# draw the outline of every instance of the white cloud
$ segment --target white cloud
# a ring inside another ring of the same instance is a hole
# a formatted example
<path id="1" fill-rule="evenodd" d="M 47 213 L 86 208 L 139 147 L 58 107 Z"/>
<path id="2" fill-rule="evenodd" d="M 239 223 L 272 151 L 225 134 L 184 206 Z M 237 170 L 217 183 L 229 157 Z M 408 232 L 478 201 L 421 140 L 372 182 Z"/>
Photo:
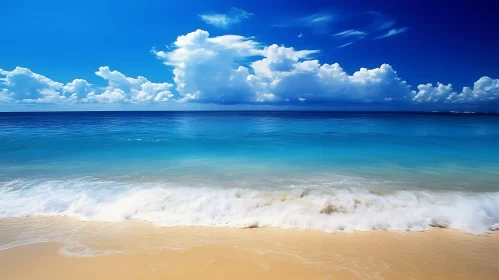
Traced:
<path id="1" fill-rule="evenodd" d="M 294 48 L 276 45 L 264 46 L 250 38 L 234 35 L 211 37 L 207 31 L 198 30 L 183 36 L 179 36 L 171 52 L 153 51 L 165 64 L 173 67 L 174 79 L 181 101 L 217 103 L 257 103 L 261 102 L 274 104 L 296 102 L 301 98 L 308 103 L 348 102 L 361 103 L 412 102 L 419 103 L 446 102 L 466 102 L 470 100 L 494 99 L 499 97 L 491 93 L 497 91 L 497 81 L 484 77 L 477 82 L 473 90 L 465 90 L 463 95 L 454 93 L 447 86 L 439 85 L 435 89 L 430 85 L 420 85 L 417 92 L 412 89 L 389 64 L 383 64 L 378 68 L 370 69 L 362 68 L 350 75 L 343 70 L 339 64 L 321 64 L 313 56 L 317 54 L 318 50 L 295 50 Z M 480 98 L 469 98 L 478 94 Z"/>
<path id="2" fill-rule="evenodd" d="M 380 39 L 390 37 L 407 31 L 409 27 L 396 27 L 396 20 L 389 16 L 375 11 L 370 11 L 350 14 L 343 12 L 321 11 L 320 12 L 296 18 L 277 24 L 272 25 L 273 27 L 288 28 L 311 28 L 315 33 L 322 34 L 327 34 L 334 39 L 339 41 L 339 48 L 345 47 L 365 38 Z M 350 29 L 337 29 L 341 26 L 349 26 Z"/>
<path id="3" fill-rule="evenodd" d="M 198 15 L 202 20 L 208 24 L 215 26 L 219 28 L 227 28 L 236 23 L 238 23 L 243 20 L 248 18 L 254 14 L 245 11 L 241 9 L 231 8 L 230 12 L 226 14 L 214 13 L 208 14 L 204 14 Z"/>
<path id="4" fill-rule="evenodd" d="M 169 90 L 173 85 L 168 83 L 154 83 L 141 76 L 135 79 L 128 77 L 117 71 L 112 71 L 107 67 L 100 67 L 96 74 L 109 82 L 104 88 L 97 87 L 82 79 L 76 79 L 66 84 L 54 81 L 44 76 L 37 74 L 26 68 L 18 67 L 11 71 L 7 71 L 0 69 L 0 76 L 6 76 L 0 79 L 0 100 L 4 102 L 45 103 L 57 103 L 96 102 L 109 103 L 126 102 L 133 103 L 166 101 L 174 96 Z"/>
<path id="5" fill-rule="evenodd" d="M 88 94 L 93 93 L 94 90 L 92 85 L 87 82 L 86 80 L 82 79 L 76 79 L 71 82 L 66 84 L 63 88 L 63 92 L 68 93 L 71 100 L 76 101 L 86 98 Z"/>
<path id="6" fill-rule="evenodd" d="M 277 24 L 273 24 L 272 27 L 283 28 L 295 27 L 302 28 L 308 28 L 312 29 L 316 33 L 323 34 L 329 32 L 330 27 L 331 23 L 335 21 L 340 20 L 339 16 L 328 11 L 320 12 L 286 20 Z"/>
<path id="7" fill-rule="evenodd" d="M 109 103 L 119 103 L 123 102 L 127 100 L 127 95 L 122 89 L 116 88 L 112 89 L 108 89 L 104 91 L 105 92 L 99 94 L 95 94 L 94 92 L 89 93 L 86 98 L 82 99 L 83 102 L 88 102 Z"/>
<path id="8" fill-rule="evenodd" d="M 368 34 L 368 33 L 362 31 L 350 29 L 351 30 L 345 30 L 341 32 L 337 33 L 333 35 L 332 36 L 337 39 L 348 39 L 352 40 L 353 38 L 353 41 L 348 42 L 341 45 L 336 48 L 342 48 L 350 45 L 356 42 L 365 38 Z"/>
<path id="9" fill-rule="evenodd" d="M 350 45 L 356 42 L 357 41 L 351 41 L 353 42 L 349 42 L 339 46 L 336 48 L 342 48 Z"/>
<path id="10" fill-rule="evenodd" d="M 13 71 L 7 71 L 0 68 L 0 88 L 2 88 L 2 99 L 14 101 L 35 102 L 42 102 L 46 103 L 64 100 L 64 96 L 59 92 L 63 89 L 63 84 L 52 80 L 42 75 L 37 74 L 26 68 L 16 67 Z M 2 79 L 1 76 L 5 76 Z"/>
<path id="11" fill-rule="evenodd" d="M 382 31 L 390 28 L 396 24 L 395 20 L 389 16 L 379 12 L 375 11 L 367 11 L 366 15 L 371 18 L 372 23 L 370 27 L 375 30 L 380 31 Z"/>
<path id="12" fill-rule="evenodd" d="M 397 76 L 395 71 L 387 64 L 371 70 L 362 69 L 350 76 L 337 64 L 321 64 L 316 60 L 310 58 L 319 52 L 315 50 L 299 50 L 274 44 L 263 48 L 256 41 L 240 36 L 228 35 L 209 38 L 209 32 L 198 30 L 184 36 L 180 36 L 174 44 L 176 48 L 171 52 L 154 51 L 158 57 L 163 60 L 166 65 L 173 66 L 174 79 L 179 93 L 184 101 L 223 103 L 285 102 L 286 99 L 293 100 L 305 99 L 309 102 L 346 101 L 365 102 L 383 102 L 387 100 L 401 100 L 411 93 L 406 83 Z"/>
<path id="13" fill-rule="evenodd" d="M 445 85 L 441 83 L 437 83 L 437 86 L 435 87 L 430 83 L 426 84 L 422 84 L 417 87 L 418 91 L 413 91 L 414 96 L 413 99 L 414 101 L 423 102 L 441 102 L 449 99 L 452 94 L 454 94 L 452 90 L 452 84 Z"/>
<path id="14" fill-rule="evenodd" d="M 327 24 L 332 21 L 334 20 L 334 16 L 332 13 L 326 12 L 321 12 L 319 13 L 313 14 L 299 19 L 299 23 L 300 21 L 302 25 L 308 26 L 321 25 Z"/>
<path id="15" fill-rule="evenodd" d="M 380 36 L 376 37 L 376 39 L 381 39 L 389 37 L 400 34 L 407 31 L 408 29 L 407 27 L 404 27 L 400 28 L 390 29 L 389 31 L 384 34 Z"/>
<path id="16" fill-rule="evenodd" d="M 106 66 L 100 68 L 95 74 L 108 81 L 108 86 L 106 87 L 104 92 L 99 95 L 88 97 L 89 102 L 90 101 L 96 100 L 100 102 L 107 102 L 111 103 L 120 102 L 124 102 L 137 103 L 155 101 L 166 101 L 174 95 L 169 90 L 172 86 L 172 84 L 166 83 L 152 83 L 142 76 L 135 78 L 127 77 L 123 74 L 115 70 L 112 71 Z"/>
<path id="17" fill-rule="evenodd" d="M 229 26 L 230 22 L 229 23 L 230 20 L 227 15 L 223 14 L 211 14 L 207 15 L 199 15 L 203 21 L 204 21 L 209 24 L 219 27 L 223 28 L 227 28 Z"/>
<path id="18" fill-rule="evenodd" d="M 336 37 L 340 37 L 342 38 L 351 37 L 365 37 L 368 33 L 362 31 L 356 30 L 344 30 L 344 31 L 337 33 L 332 36 Z"/>
<path id="19" fill-rule="evenodd" d="M 25 68 L 18 67 L 11 71 L 0 70 L 0 103 L 136 103 L 189 102 L 223 104 L 308 104 L 406 104 L 424 104 L 430 106 L 437 104 L 483 104 L 494 100 L 499 101 L 499 79 L 493 79 L 485 76 L 476 81 L 472 88 L 465 86 L 461 92 L 454 91 L 451 84 L 422 84 L 412 89 L 388 63 L 372 69 L 362 68 L 355 72 L 348 74 L 338 63 L 328 64 L 317 61 L 319 50 L 300 50 L 275 44 L 264 46 L 252 38 L 236 35 L 227 35 L 211 37 L 207 31 L 197 30 L 188 34 L 178 37 L 172 48 L 165 51 L 151 51 L 168 66 L 172 68 L 174 84 L 168 83 L 154 83 L 142 76 L 134 78 L 105 66 L 99 68 L 95 74 L 104 80 L 104 86 L 93 85 L 83 79 L 76 79 L 68 83 L 58 82 Z"/>
<path id="20" fill-rule="evenodd" d="M 174 43 L 175 49 L 169 52 L 157 51 L 153 50 L 157 57 L 163 60 L 165 64 L 173 67 L 174 80 L 176 85 L 176 89 L 184 101 L 194 100 L 200 102 L 229 103 L 250 102 L 252 92 L 250 88 L 249 73 L 248 68 L 240 64 L 246 59 L 255 56 L 261 56 L 264 51 L 258 48 L 258 43 L 248 38 L 236 35 L 228 35 L 210 38 L 208 31 L 198 30 L 183 36 L 179 36 Z"/>
<path id="21" fill-rule="evenodd" d="M 475 103 L 499 100 L 499 79 L 494 79 L 484 76 L 474 83 L 474 88 L 464 87 L 460 93 L 453 91 L 451 84 L 445 85 L 438 83 L 435 88 L 431 83 L 419 85 L 416 90 L 412 91 L 413 95 L 413 100 L 417 102 L 432 102 L 436 103 L 440 102 L 447 103 Z"/>
<path id="22" fill-rule="evenodd" d="M 315 50 L 309 50 L 295 51 L 292 47 L 288 48 L 274 44 L 264 48 L 261 53 L 265 58 L 256 61 L 250 64 L 254 71 L 257 76 L 266 77 L 274 77 L 280 73 L 285 72 L 291 71 L 298 61 L 308 58 L 311 55 L 319 52 Z"/>
<path id="23" fill-rule="evenodd" d="M 384 30 L 389 28 L 395 25 L 396 22 L 393 20 L 389 21 L 379 22 L 376 26 L 377 29 L 380 30 Z"/>

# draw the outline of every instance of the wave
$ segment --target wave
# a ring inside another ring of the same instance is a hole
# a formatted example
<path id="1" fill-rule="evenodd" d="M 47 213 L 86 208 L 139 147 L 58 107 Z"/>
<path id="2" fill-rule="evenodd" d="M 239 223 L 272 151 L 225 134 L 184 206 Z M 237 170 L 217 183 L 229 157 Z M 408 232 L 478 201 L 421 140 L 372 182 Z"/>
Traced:
<path id="1" fill-rule="evenodd" d="M 129 182 L 105 181 L 88 178 L 62 180 L 17 180 L 0 183 L 0 218 L 36 216 L 69 216 L 84 220 L 115 222 L 126 220 L 144 220 L 159 226 L 210 226 L 243 227 L 269 227 L 314 229 L 327 232 L 344 232 L 385 230 L 394 231 L 423 231 L 435 227 L 449 228 L 473 234 L 482 234 L 499 229 L 499 192 L 471 193 L 456 191 L 404 190 L 377 191 L 373 189 L 353 187 L 315 186 L 306 185 L 275 189 L 227 188 L 203 187 L 181 187 L 159 182 Z"/>

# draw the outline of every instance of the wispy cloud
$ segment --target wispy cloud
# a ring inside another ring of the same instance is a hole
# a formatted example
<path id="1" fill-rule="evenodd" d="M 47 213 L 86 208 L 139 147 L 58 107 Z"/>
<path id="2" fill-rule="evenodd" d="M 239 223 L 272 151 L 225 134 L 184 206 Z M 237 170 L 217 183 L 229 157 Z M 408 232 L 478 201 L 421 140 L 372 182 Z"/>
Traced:
<path id="1" fill-rule="evenodd" d="M 319 33 L 321 34 L 330 32 L 330 26 L 332 22 L 339 20 L 338 16 L 328 11 L 324 11 L 309 15 L 296 18 L 292 19 L 284 20 L 286 21 L 276 24 L 272 25 L 273 27 L 284 28 L 308 28 L 312 29 L 315 33 Z"/>
<path id="2" fill-rule="evenodd" d="M 315 33 L 322 34 L 330 32 L 330 27 L 332 22 L 339 19 L 333 14 L 327 11 L 321 12 L 300 18 L 297 21 L 298 26 L 303 27 L 311 28 Z"/>
<path id="3" fill-rule="evenodd" d="M 404 27 L 400 28 L 390 29 L 389 31 L 384 34 L 380 36 L 376 37 L 376 39 L 381 39 L 389 37 L 400 34 L 407 31 L 408 29 L 407 27 Z"/>
<path id="4" fill-rule="evenodd" d="M 329 13 L 317 13 L 306 17 L 300 18 L 302 19 L 299 20 L 308 25 L 312 25 L 328 23 L 334 19 L 333 15 Z"/>
<path id="5" fill-rule="evenodd" d="M 382 31 L 390 28 L 396 24 L 396 21 L 391 17 L 379 12 L 375 11 L 368 11 L 367 14 L 371 16 L 373 21 L 370 26 L 371 29 L 378 31 Z"/>
<path id="6" fill-rule="evenodd" d="M 232 8 L 227 14 L 218 13 L 200 14 L 199 16 L 202 20 L 208 24 L 221 28 L 227 29 L 232 25 L 239 22 L 252 16 L 253 14 L 237 8 Z"/>
<path id="7" fill-rule="evenodd" d="M 400 26 L 394 17 L 375 11 L 353 12 L 343 12 L 341 13 L 329 10 L 319 12 L 298 17 L 284 21 L 278 24 L 274 24 L 273 27 L 284 28 L 296 28 L 301 31 L 305 28 L 312 30 L 315 35 L 326 35 L 335 40 L 337 45 L 341 48 L 351 45 L 359 41 L 368 39 L 373 40 L 387 38 L 407 31 L 409 27 Z M 299 33 L 298 38 L 303 37 L 302 33 Z"/>
<path id="8" fill-rule="evenodd" d="M 356 42 L 357 41 L 353 41 L 339 46 L 336 48 L 342 48 L 350 45 Z"/>
<path id="9" fill-rule="evenodd" d="M 338 46 L 338 48 L 342 48 L 350 45 L 365 38 L 368 34 L 366 32 L 358 30 L 351 29 L 349 30 L 345 30 L 332 35 L 332 37 L 342 40 L 347 39 L 354 40 L 347 43 Z"/>
<path id="10" fill-rule="evenodd" d="M 362 31 L 356 30 L 351 30 L 353 29 L 349 30 L 342 31 L 331 36 L 344 38 L 351 37 L 363 37 L 369 34 L 367 33 Z"/>
<path id="11" fill-rule="evenodd" d="M 376 28 L 379 30 L 385 30 L 395 25 L 396 22 L 393 20 L 389 20 L 391 21 L 383 21 L 379 22 L 376 24 Z"/>

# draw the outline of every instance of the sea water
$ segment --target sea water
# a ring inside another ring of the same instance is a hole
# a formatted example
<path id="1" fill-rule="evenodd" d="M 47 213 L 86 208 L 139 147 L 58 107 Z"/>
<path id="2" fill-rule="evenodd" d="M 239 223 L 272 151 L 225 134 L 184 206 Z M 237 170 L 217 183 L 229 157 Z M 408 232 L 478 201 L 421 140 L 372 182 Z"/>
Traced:
<path id="1" fill-rule="evenodd" d="M 499 116 L 488 115 L 389 113 L 307 112 L 300 111 L 256 112 L 108 112 L 0 113 L 0 218 L 38 216 L 68 216 L 83 220 L 115 222 L 126 220 L 144 220 L 159 226 L 191 225 L 196 226 L 267 227 L 315 229 L 327 232 L 389 230 L 402 231 L 427 230 L 433 227 L 445 227 L 475 234 L 482 234 L 499 228 Z"/>

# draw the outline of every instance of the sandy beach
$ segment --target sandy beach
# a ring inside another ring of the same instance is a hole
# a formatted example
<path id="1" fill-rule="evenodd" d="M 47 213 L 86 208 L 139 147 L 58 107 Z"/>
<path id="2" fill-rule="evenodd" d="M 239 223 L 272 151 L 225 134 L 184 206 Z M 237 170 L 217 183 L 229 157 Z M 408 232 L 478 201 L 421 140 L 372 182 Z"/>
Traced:
<path id="1" fill-rule="evenodd" d="M 497 232 L 478 236 L 445 229 L 434 229 L 424 232 L 378 232 L 326 233 L 310 230 L 263 228 L 244 229 L 197 227 L 180 227 L 160 228 L 147 223 L 131 221 L 116 223 L 84 222 L 68 218 L 31 217 L 4 219 L 0 220 L 0 279 L 183 279 L 497 279 L 499 275 L 499 236 Z M 35 241 L 37 237 L 45 236 L 44 240 Z"/>

